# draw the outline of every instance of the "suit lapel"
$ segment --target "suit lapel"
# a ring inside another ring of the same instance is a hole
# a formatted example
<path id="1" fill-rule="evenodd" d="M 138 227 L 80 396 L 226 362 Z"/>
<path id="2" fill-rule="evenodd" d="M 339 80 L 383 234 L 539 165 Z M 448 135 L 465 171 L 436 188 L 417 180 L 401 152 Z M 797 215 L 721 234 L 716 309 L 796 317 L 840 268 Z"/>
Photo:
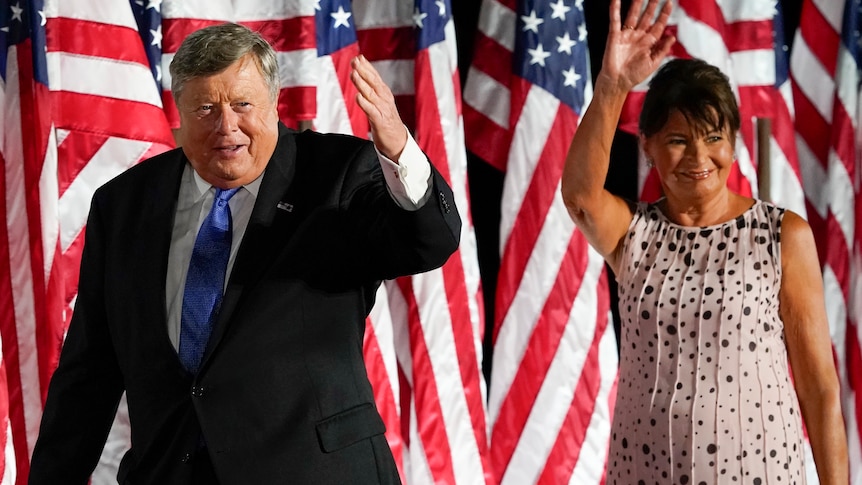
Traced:
<path id="1" fill-rule="evenodd" d="M 168 334 L 166 292 L 167 270 L 173 224 L 175 218 L 179 188 L 186 161 L 178 149 L 175 154 L 163 160 L 154 162 L 157 168 L 149 170 L 150 175 L 145 179 L 134 179 L 136 184 L 142 184 L 148 189 L 134 192 L 144 194 L 137 202 L 139 206 L 139 220 L 129 226 L 135 229 L 122 241 L 129 255 L 133 255 L 127 263 L 131 273 L 135 275 L 134 288 L 138 296 L 129 301 L 128 305 L 137 307 L 133 311 L 138 317 L 143 326 L 135 330 L 140 332 L 138 338 L 147 338 L 155 348 L 163 349 L 165 354 L 175 353 Z"/>
<path id="2" fill-rule="evenodd" d="M 209 357 L 218 346 L 245 290 L 254 284 L 271 265 L 273 258 L 278 254 L 279 248 L 284 246 L 291 235 L 294 226 L 289 196 L 296 169 L 297 144 L 295 135 L 280 123 L 279 130 L 279 142 L 267 166 L 246 231 L 241 242 L 226 290 L 222 302 L 218 319 L 213 329 L 201 367 L 205 366 Z"/>
<path id="3" fill-rule="evenodd" d="M 142 244 L 134 253 L 139 256 L 142 271 L 137 272 L 138 277 L 151 280 L 139 282 L 141 288 L 158 288 L 160 295 L 152 295 L 152 299 L 159 302 L 157 314 L 160 315 L 155 327 L 159 329 L 167 348 L 172 349 L 167 330 L 168 320 L 165 284 L 167 280 L 168 262 L 171 245 L 171 236 L 177 209 L 177 200 L 184 167 L 187 162 L 181 151 L 178 156 L 165 165 L 164 177 L 152 184 L 151 198 L 147 201 L 148 207 L 144 212 L 149 215 L 141 223 L 141 233 L 148 236 L 137 238 Z M 146 268 L 158 268 L 158 271 L 147 271 Z"/>

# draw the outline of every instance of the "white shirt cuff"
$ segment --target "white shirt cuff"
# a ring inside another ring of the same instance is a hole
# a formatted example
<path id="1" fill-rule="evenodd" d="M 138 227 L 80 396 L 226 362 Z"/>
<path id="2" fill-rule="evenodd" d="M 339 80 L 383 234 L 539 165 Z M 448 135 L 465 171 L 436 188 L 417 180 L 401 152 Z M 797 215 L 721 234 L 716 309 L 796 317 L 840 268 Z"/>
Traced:
<path id="1" fill-rule="evenodd" d="M 386 157 L 378 149 L 377 154 L 386 180 L 389 193 L 400 207 L 406 210 L 417 210 L 423 206 L 430 196 L 431 174 L 430 164 L 425 155 L 421 150 L 408 130 L 408 139 L 397 163 Z"/>

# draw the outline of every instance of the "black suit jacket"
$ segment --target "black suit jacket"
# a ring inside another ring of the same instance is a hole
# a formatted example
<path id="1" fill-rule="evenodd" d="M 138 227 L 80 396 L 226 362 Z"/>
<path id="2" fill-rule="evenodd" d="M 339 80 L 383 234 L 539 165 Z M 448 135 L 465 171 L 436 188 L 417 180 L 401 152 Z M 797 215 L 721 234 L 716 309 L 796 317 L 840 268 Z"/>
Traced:
<path id="1" fill-rule="evenodd" d="M 227 286 L 220 313 L 197 376 L 185 371 L 167 335 L 165 286 L 169 246 L 180 180 L 187 160 L 179 148 L 139 164 L 100 188 L 94 195 L 87 226 L 76 307 L 58 367 L 51 381 L 39 436 L 32 459 L 30 484 L 85 484 L 97 462 L 123 390 L 127 395 L 133 445 L 121 463 L 118 479 L 121 484 L 188 485 L 201 431 L 221 485 L 298 483 L 321 484 L 395 483 L 399 480 L 361 356 L 365 322 L 380 280 L 432 269 L 442 265 L 459 244 L 460 223 L 449 187 L 433 168 L 432 198 L 418 211 L 400 210 L 388 193 L 372 144 L 354 137 L 293 132 L 280 125 L 278 145 L 268 165 Z"/>

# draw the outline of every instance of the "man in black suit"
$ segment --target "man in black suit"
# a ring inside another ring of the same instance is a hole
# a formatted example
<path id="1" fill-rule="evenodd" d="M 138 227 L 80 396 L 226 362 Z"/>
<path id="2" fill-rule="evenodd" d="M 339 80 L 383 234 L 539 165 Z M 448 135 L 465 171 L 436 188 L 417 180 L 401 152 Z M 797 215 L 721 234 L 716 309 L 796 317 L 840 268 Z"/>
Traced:
<path id="1" fill-rule="evenodd" d="M 180 148 L 140 163 L 100 188 L 94 195 L 88 222 L 76 308 L 58 367 L 51 382 L 30 474 L 30 484 L 85 484 L 97 462 L 122 393 L 127 392 L 132 446 L 121 462 L 119 484 L 329 484 L 398 483 L 399 478 L 373 398 L 362 357 L 363 331 L 380 280 L 438 268 L 457 247 L 461 226 L 450 189 L 417 146 L 399 117 L 392 94 L 366 59 L 355 58 L 351 78 L 358 89 L 357 101 L 368 117 L 374 144 L 354 137 L 290 131 L 277 120 L 276 105 L 279 83 L 274 50 L 257 34 L 235 23 L 204 28 L 185 39 L 171 64 L 173 94 L 181 117 Z M 212 276 L 218 289 L 209 325 L 192 330 L 188 292 L 197 269 L 201 227 L 212 217 L 228 217 L 224 275 Z M 207 215 L 225 192 L 230 192 L 228 216 Z M 205 327 L 203 344 L 188 336 Z"/>

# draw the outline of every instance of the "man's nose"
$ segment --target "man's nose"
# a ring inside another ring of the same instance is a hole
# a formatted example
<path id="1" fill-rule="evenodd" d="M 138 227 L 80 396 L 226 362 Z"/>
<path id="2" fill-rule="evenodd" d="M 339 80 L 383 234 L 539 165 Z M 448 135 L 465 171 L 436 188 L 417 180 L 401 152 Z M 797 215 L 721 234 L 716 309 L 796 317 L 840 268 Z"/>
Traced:
<path id="1" fill-rule="evenodd" d="M 218 133 L 223 134 L 229 134 L 234 132 L 237 130 L 238 122 L 238 115 L 229 107 L 220 110 L 216 126 Z"/>

